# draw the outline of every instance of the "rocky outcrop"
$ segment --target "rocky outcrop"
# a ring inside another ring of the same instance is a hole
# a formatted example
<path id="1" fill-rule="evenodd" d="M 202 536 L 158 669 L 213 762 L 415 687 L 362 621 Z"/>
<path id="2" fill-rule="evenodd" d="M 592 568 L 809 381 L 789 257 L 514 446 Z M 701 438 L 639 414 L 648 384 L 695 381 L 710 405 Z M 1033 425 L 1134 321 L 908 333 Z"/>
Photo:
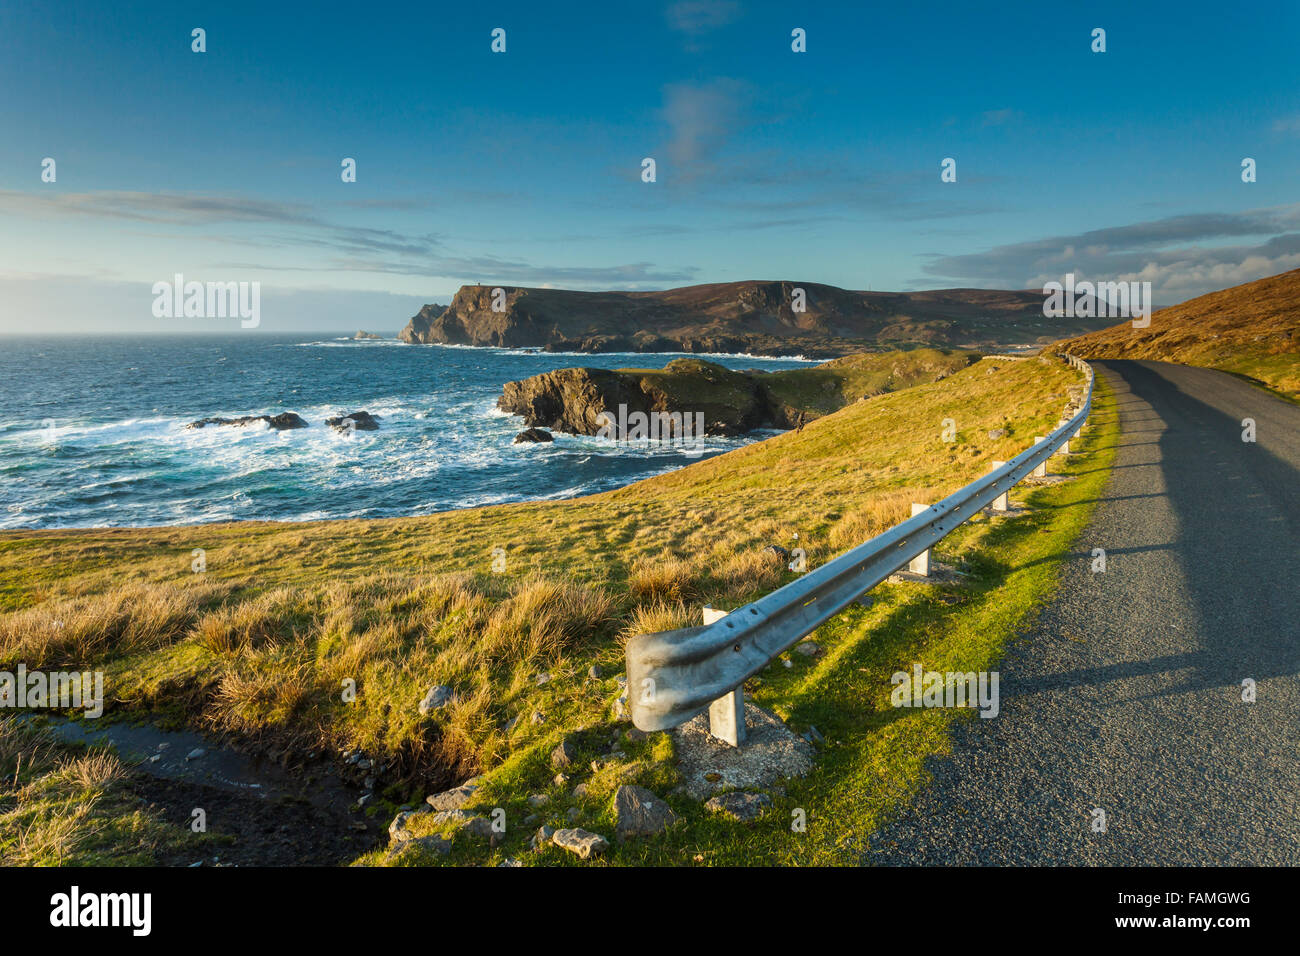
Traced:
<path id="1" fill-rule="evenodd" d="M 379 426 L 378 420 L 367 411 L 357 411 L 345 415 L 328 418 L 325 423 L 339 431 L 345 432 L 350 430 L 369 431 L 377 430 Z"/>
<path id="2" fill-rule="evenodd" d="M 380 335 L 366 331 L 360 330 L 354 335 L 354 340 L 378 340 L 384 338 Z"/>
<path id="3" fill-rule="evenodd" d="M 740 353 L 828 358 L 860 350 L 865 344 L 991 347 L 997 345 L 1051 340 L 1065 334 L 1078 334 L 1080 320 L 1043 317 L 1041 292 L 964 289 L 906 293 L 852 291 L 817 283 L 784 281 L 746 281 L 642 292 L 590 292 L 505 286 L 462 286 L 448 306 L 426 305 L 398 335 L 403 342 L 542 349 L 559 352 L 639 352 Z"/>
<path id="4" fill-rule="evenodd" d="M 770 400 L 753 373 L 735 372 L 717 364 L 696 359 L 680 359 L 668 364 L 663 373 L 643 373 L 590 368 L 561 369 L 506 384 L 497 406 L 503 410 L 524 417 L 525 423 L 574 434 L 598 435 L 607 422 L 615 427 L 608 437 L 624 438 L 625 425 L 633 415 L 655 413 L 700 415 L 706 435 L 734 435 L 760 427 L 775 425 Z M 693 418 L 682 427 L 692 429 Z"/>
<path id="5" fill-rule="evenodd" d="M 978 353 L 956 350 L 916 349 L 904 352 L 860 352 L 815 366 L 772 372 L 757 370 L 735 371 L 702 359 L 676 359 L 660 370 L 561 369 L 505 384 L 497 407 L 523 417 L 527 425 L 573 433 L 622 439 L 692 437 L 701 435 L 736 435 L 758 428 L 796 429 L 863 397 L 939 380 L 976 362 Z M 645 427 L 641 434 L 634 433 L 643 422 Z"/>
<path id="6" fill-rule="evenodd" d="M 244 427 L 256 423 L 265 423 L 274 430 L 282 430 L 302 428 L 308 427 L 308 423 L 294 412 L 283 412 L 276 415 L 245 416 L 234 418 L 211 417 L 192 422 L 185 427 L 191 429 L 203 428 L 209 425 L 216 425 Z"/>
<path id="7" fill-rule="evenodd" d="M 529 428 L 516 435 L 512 443 L 517 444 L 540 443 L 548 443 L 554 441 L 554 436 L 549 432 L 543 429 L 537 428 Z"/>

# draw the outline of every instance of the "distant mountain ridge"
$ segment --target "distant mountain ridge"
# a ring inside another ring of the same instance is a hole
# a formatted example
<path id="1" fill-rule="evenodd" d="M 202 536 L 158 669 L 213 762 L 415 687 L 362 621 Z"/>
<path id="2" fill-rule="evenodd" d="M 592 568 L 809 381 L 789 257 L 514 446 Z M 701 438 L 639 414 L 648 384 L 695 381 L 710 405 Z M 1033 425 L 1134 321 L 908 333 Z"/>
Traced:
<path id="1" fill-rule="evenodd" d="M 522 287 L 462 286 L 448 307 L 425 306 L 398 335 L 402 341 L 582 352 L 642 352 L 745 353 L 764 355 L 798 354 L 826 358 L 874 347 L 887 348 L 922 346 L 985 348 L 1040 344 L 1101 327 L 1108 320 L 1044 317 L 1042 292 L 957 289 L 902 293 L 847 290 L 825 284 L 784 281 L 741 281 L 644 292 L 588 292 Z M 494 288 L 502 288 L 501 311 L 493 311 Z M 795 311 L 796 290 L 803 290 L 804 311 Z"/>

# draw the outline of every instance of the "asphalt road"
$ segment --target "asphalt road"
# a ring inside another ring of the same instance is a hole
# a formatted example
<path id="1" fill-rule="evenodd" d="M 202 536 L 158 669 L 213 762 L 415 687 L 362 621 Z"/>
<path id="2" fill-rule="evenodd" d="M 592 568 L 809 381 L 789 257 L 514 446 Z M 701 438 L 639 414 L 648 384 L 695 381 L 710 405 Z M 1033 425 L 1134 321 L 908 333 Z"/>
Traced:
<path id="1" fill-rule="evenodd" d="M 1300 445 L 1300 409 L 1220 372 L 1153 362 L 1109 361 L 1093 365 L 1115 390 L 1122 431 L 1114 469 L 1091 522 L 1066 564 L 1059 593 L 1000 667 L 1001 715 L 959 722 L 952 757 L 934 762 L 934 782 L 908 811 L 873 835 L 865 863 L 905 865 L 1171 865 L 1300 863 Z M 1107 551 L 1106 573 L 1091 571 L 1091 548 Z M 1257 443 L 1242 442 L 1243 418 L 1256 420 Z M 1256 681 L 1256 703 L 1242 703 L 1244 678 Z M 1094 807 L 1106 811 L 1106 832 L 1093 832 Z"/>

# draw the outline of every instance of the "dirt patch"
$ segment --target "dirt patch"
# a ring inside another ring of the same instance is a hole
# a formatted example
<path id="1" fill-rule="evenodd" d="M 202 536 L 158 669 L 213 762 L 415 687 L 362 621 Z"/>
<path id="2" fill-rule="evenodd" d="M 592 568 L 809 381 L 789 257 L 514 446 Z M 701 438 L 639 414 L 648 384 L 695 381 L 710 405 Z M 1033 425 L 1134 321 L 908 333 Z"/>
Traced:
<path id="1" fill-rule="evenodd" d="M 384 842 L 386 825 L 358 810 L 357 801 L 366 791 L 345 782 L 328 760 L 278 762 L 232 749 L 191 731 L 164 731 L 154 726 L 107 721 L 74 721 L 47 719 L 44 724 L 63 742 L 110 748 L 131 768 L 127 788 L 167 821 L 189 834 L 196 809 L 204 811 L 208 840 L 194 839 L 193 850 L 163 855 L 161 865 L 318 866 L 345 865 Z"/>
<path id="2" fill-rule="evenodd" d="M 135 770 L 126 787 L 166 821 L 189 832 L 196 807 L 205 811 L 208 837 L 217 836 L 218 841 L 195 842 L 194 851 L 162 856 L 160 866 L 189 866 L 201 861 L 204 866 L 343 866 L 383 843 L 384 829 L 379 822 L 340 808 L 316 805 L 304 798 L 290 795 L 264 796 L 237 790 L 160 777 Z"/>

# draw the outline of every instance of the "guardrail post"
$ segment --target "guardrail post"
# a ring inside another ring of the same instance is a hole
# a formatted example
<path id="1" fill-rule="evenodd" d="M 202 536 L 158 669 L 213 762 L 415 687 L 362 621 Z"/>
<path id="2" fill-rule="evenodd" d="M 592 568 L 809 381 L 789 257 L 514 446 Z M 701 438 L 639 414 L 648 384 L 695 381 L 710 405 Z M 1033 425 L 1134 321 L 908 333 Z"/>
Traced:
<path id="1" fill-rule="evenodd" d="M 1036 466 L 1032 474 L 1035 477 L 1047 477 L 1047 463 L 1045 459 L 1043 462 Z M 1045 440 L 1045 436 L 1035 436 L 1034 441 L 1035 445 Z"/>
<path id="2" fill-rule="evenodd" d="M 706 625 L 712 624 L 726 616 L 729 612 L 719 609 L 715 609 L 710 606 L 706 606 L 702 609 L 703 619 L 703 623 Z"/>
<path id="3" fill-rule="evenodd" d="M 743 686 L 710 703 L 709 713 L 710 735 L 734 747 L 739 747 L 744 742 L 745 736 Z M 703 621 L 706 626 L 727 616 L 729 612 L 706 606 L 703 610 Z"/>
<path id="4" fill-rule="evenodd" d="M 743 685 L 723 697 L 713 701 L 709 708 L 710 735 L 734 747 L 740 747 L 745 739 Z"/>
<path id="5" fill-rule="evenodd" d="M 911 560 L 908 566 L 909 572 L 925 577 L 929 577 L 930 565 L 930 548 L 926 550 Z M 927 511 L 931 507 L 927 504 L 911 503 L 911 515 L 914 517 Z"/>
<path id="6" fill-rule="evenodd" d="M 1009 511 L 1009 492 L 1003 492 L 1000 496 L 996 498 L 990 506 L 990 510 L 1004 512 Z M 1000 468 L 1005 466 L 1006 462 L 994 460 L 991 464 L 990 472 L 995 472 Z"/>

